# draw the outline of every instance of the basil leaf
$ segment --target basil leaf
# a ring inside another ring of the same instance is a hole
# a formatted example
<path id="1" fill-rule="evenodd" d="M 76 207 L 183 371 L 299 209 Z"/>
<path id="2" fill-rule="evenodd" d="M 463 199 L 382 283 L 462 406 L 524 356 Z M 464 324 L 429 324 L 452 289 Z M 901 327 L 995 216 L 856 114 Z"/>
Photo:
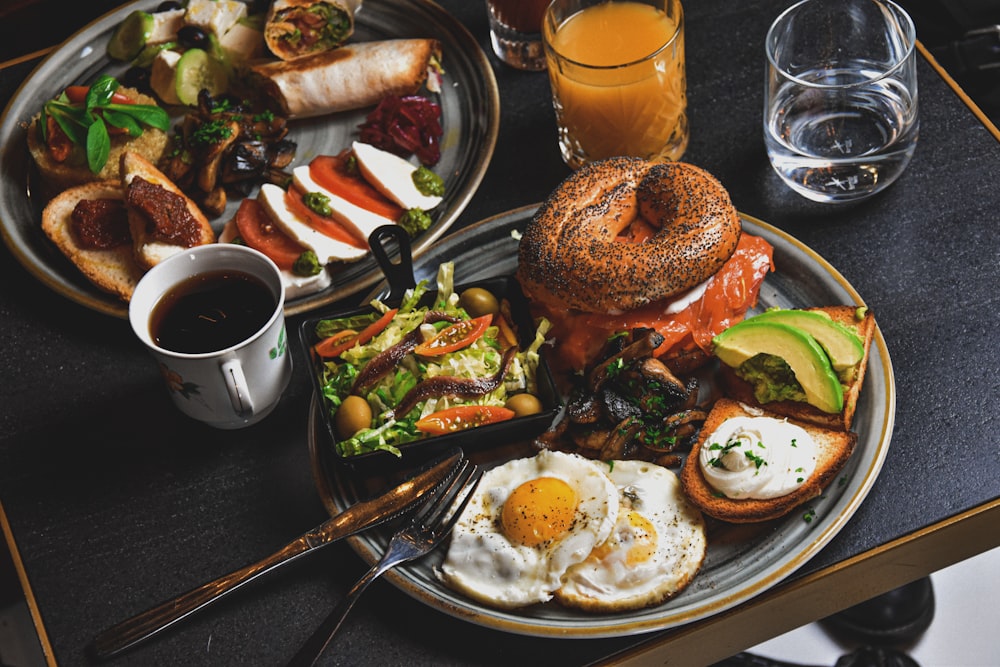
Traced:
<path id="1" fill-rule="evenodd" d="M 105 109 L 102 115 L 105 121 L 109 124 L 117 128 L 121 128 L 127 130 L 128 134 L 133 137 L 138 137 L 143 133 L 143 129 L 135 119 L 130 115 L 126 113 Z"/>
<path id="2" fill-rule="evenodd" d="M 125 113 L 131 116 L 140 122 L 160 130 L 165 131 L 169 130 L 170 120 L 169 116 L 165 110 L 154 105 L 128 104 L 118 104 L 112 103 L 106 105 L 104 108 Z"/>
<path id="3" fill-rule="evenodd" d="M 102 119 L 98 118 L 88 128 L 86 144 L 87 150 L 88 165 L 91 171 L 96 174 L 100 172 L 107 162 L 110 154 L 110 138 L 106 127 Z"/>
<path id="4" fill-rule="evenodd" d="M 37 128 L 43 143 L 48 143 L 48 124 L 47 120 L 49 116 L 47 105 L 44 105 L 40 113 Z"/>
<path id="5" fill-rule="evenodd" d="M 83 122 L 76 114 L 69 114 L 53 110 L 50 114 L 72 143 L 79 145 L 84 143 L 86 136 L 85 132 L 88 125 Z"/>
<path id="6" fill-rule="evenodd" d="M 102 75 L 92 84 L 88 90 L 86 98 L 85 105 L 88 110 L 97 107 L 103 107 L 109 103 L 113 94 L 119 85 L 118 81 L 113 77 L 106 75 Z"/>

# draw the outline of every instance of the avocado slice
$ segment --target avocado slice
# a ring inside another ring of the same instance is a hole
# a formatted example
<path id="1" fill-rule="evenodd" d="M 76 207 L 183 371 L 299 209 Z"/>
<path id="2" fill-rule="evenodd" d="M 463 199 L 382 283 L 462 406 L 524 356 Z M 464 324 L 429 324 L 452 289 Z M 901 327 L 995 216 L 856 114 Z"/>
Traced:
<path id="1" fill-rule="evenodd" d="M 826 314 L 820 311 L 784 309 L 766 311 L 750 319 L 761 321 L 772 321 L 790 325 L 804 331 L 812 336 L 826 352 L 834 369 L 839 375 L 855 366 L 864 358 L 864 344 L 861 338 L 855 331 L 832 319 Z"/>
<path id="2" fill-rule="evenodd" d="M 759 354 L 768 354 L 782 358 L 791 369 L 804 392 L 808 403 L 825 412 L 836 414 L 843 409 L 843 388 L 825 352 L 815 338 L 798 328 L 775 321 L 759 320 L 755 317 L 736 324 L 714 338 L 714 354 L 725 364 L 738 369 L 743 363 Z"/>

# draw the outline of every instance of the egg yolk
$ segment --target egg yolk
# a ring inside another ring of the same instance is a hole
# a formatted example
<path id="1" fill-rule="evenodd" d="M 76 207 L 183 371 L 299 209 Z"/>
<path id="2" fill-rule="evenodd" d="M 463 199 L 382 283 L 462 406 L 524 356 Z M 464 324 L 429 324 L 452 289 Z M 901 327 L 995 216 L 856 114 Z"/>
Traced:
<path id="1" fill-rule="evenodd" d="M 501 515 L 504 533 L 511 540 L 525 546 L 535 547 L 559 538 L 571 529 L 576 512 L 577 504 L 576 493 L 570 485 L 561 479 L 550 477 L 540 477 L 523 483 L 512 492 L 504 504 Z"/>
<path id="2" fill-rule="evenodd" d="M 635 565 L 648 561 L 655 554 L 657 542 L 657 535 L 655 527 L 646 517 L 635 511 L 629 511 L 627 515 L 628 529 L 619 529 L 607 540 L 595 549 L 592 557 L 602 561 L 616 550 L 625 549 L 624 557 L 626 565 Z"/>

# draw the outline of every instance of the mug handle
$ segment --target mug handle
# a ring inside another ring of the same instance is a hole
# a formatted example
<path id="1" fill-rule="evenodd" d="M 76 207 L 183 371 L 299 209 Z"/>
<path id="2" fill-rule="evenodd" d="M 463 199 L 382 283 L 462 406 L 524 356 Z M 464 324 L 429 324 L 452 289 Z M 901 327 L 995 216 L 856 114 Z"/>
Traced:
<path id="1" fill-rule="evenodd" d="M 220 367 L 230 398 L 233 409 L 239 418 L 247 418 L 253 416 L 254 409 L 248 386 L 239 359 L 231 359 L 221 363 Z"/>

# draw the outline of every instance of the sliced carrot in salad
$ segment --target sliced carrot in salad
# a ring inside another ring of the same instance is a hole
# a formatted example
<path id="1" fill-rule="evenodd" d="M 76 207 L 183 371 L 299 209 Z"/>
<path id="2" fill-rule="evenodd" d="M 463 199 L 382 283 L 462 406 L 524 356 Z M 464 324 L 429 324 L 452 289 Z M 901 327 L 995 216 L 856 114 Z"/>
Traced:
<path id="1" fill-rule="evenodd" d="M 493 318 L 492 313 L 469 320 L 465 320 L 449 325 L 442 329 L 433 337 L 416 346 L 414 353 L 423 356 L 437 356 L 463 349 L 469 346 L 482 336 L 490 325 Z"/>
<path id="2" fill-rule="evenodd" d="M 508 408 L 498 406 L 476 405 L 463 405 L 444 409 L 426 416 L 417 421 L 415 425 L 419 431 L 434 435 L 440 435 L 500 422 L 512 419 L 516 413 Z"/>
<path id="3" fill-rule="evenodd" d="M 374 322 L 358 333 L 349 329 L 338 332 L 332 336 L 321 341 L 312 347 L 316 354 L 322 358 L 331 358 L 336 357 L 356 345 L 362 345 L 368 342 L 384 330 L 396 315 L 399 309 L 390 309 Z"/>

